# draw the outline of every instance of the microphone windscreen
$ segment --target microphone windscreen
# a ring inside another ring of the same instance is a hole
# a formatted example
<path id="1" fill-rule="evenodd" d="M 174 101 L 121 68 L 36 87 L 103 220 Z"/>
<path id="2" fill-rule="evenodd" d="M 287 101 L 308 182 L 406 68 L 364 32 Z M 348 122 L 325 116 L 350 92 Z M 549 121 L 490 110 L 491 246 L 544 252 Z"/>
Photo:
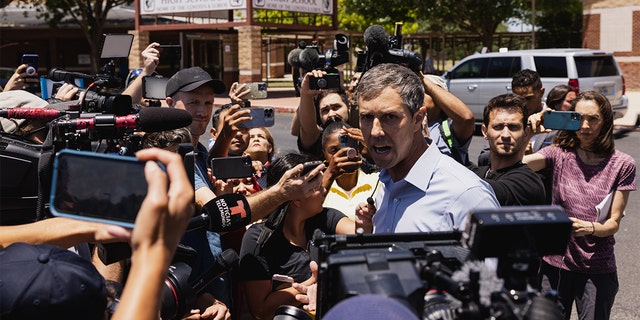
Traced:
<path id="1" fill-rule="evenodd" d="M 379 25 L 372 25 L 367 28 L 364 33 L 364 39 L 367 49 L 373 51 L 384 51 L 388 50 L 389 42 L 389 35 L 383 27 Z"/>
<path id="2" fill-rule="evenodd" d="M 300 66 L 304 69 L 308 71 L 313 70 L 317 64 L 319 60 L 319 54 L 316 49 L 317 48 L 312 47 L 302 50 L 299 56 L 299 60 Z"/>
<path id="3" fill-rule="evenodd" d="M 299 48 L 294 48 L 296 49 L 291 50 L 287 58 L 289 65 L 296 69 L 300 67 L 300 57 L 299 59 L 300 54 L 303 50 Z"/>
<path id="4" fill-rule="evenodd" d="M 181 128 L 185 127 L 191 124 L 192 120 L 192 116 L 188 111 L 180 109 L 161 107 L 148 107 L 140 110 L 138 114 L 138 118 L 137 125 L 140 130 L 146 132 L 156 132 Z"/>
<path id="5" fill-rule="evenodd" d="M 233 194 L 225 194 L 215 198 L 206 203 L 203 207 L 203 211 L 208 215 L 209 223 L 207 230 L 215 232 L 226 232 L 239 229 L 249 224 L 251 220 L 251 213 L 248 201 L 244 195 L 232 193 Z"/>

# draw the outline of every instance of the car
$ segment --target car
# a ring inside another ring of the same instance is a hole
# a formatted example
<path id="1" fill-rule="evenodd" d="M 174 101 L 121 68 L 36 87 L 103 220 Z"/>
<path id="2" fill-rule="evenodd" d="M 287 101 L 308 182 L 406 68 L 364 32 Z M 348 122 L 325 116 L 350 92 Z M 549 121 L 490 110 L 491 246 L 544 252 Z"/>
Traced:
<path id="1" fill-rule="evenodd" d="M 587 49 L 577 49 L 546 49 L 516 50 L 510 51 L 501 49 L 500 52 L 484 53 L 477 53 L 464 58 L 443 74 L 450 92 L 466 103 L 473 113 L 476 123 L 482 123 L 484 106 L 493 97 L 512 92 L 511 87 L 512 76 L 520 70 L 530 69 L 538 72 L 545 88 L 545 96 L 555 86 L 561 84 L 571 85 L 577 92 L 593 90 L 604 94 L 612 104 L 615 118 L 623 117 L 626 112 L 628 105 L 628 99 L 625 94 L 625 81 L 619 66 L 611 52 Z"/>

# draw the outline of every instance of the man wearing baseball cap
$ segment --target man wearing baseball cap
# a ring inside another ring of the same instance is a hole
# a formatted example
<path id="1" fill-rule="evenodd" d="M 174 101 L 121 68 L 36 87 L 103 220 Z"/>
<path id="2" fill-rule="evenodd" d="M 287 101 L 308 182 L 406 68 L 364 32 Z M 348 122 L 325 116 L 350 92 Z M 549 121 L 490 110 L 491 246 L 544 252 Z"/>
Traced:
<path id="1" fill-rule="evenodd" d="M 211 77 L 206 71 L 199 67 L 192 67 L 178 71 L 168 81 L 166 87 L 166 102 L 168 106 L 188 111 L 192 116 L 192 123 L 188 126 L 196 154 L 196 163 L 194 181 L 196 193 L 196 203 L 198 208 L 203 204 L 198 195 L 198 189 L 210 190 L 212 184 L 207 177 L 207 148 L 199 142 L 199 137 L 206 132 L 207 126 L 211 119 L 213 113 L 215 94 L 224 93 L 226 89 L 224 83 Z M 197 276 L 207 270 L 208 267 L 214 263 L 214 258 L 222 254 L 222 249 L 219 234 L 201 229 L 186 232 L 181 243 L 191 247 L 198 252 L 193 268 L 192 275 Z M 212 311 L 223 315 L 223 318 L 229 318 L 230 314 L 226 305 L 230 304 L 228 281 L 216 280 L 208 286 L 198 299 L 201 313 Z"/>

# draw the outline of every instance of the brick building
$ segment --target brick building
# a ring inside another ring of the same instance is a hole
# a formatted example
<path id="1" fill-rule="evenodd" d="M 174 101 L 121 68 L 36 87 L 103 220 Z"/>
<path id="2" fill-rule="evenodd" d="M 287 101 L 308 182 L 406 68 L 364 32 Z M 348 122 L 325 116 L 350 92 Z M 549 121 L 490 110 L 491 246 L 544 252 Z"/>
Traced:
<path id="1" fill-rule="evenodd" d="M 622 69 L 626 82 L 627 89 L 640 89 L 640 0 L 583 0 L 583 47 L 587 48 L 604 50 L 614 52 L 616 59 Z"/>

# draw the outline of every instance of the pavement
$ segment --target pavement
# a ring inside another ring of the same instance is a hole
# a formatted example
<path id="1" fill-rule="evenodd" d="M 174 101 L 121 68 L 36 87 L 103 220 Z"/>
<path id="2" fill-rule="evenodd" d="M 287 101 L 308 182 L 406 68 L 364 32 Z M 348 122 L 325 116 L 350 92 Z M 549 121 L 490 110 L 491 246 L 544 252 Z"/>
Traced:
<path id="1" fill-rule="evenodd" d="M 299 98 L 295 96 L 294 88 L 286 87 L 284 88 L 269 88 L 268 96 L 264 99 L 257 99 L 251 100 L 252 106 L 261 107 L 273 107 L 276 112 L 285 112 L 290 113 L 295 112 L 298 106 Z M 640 90 L 626 91 L 629 102 L 629 106 L 624 117 L 616 119 L 614 122 L 615 129 L 633 131 L 640 131 Z M 216 97 L 216 104 L 222 105 L 230 102 L 229 97 Z"/>

